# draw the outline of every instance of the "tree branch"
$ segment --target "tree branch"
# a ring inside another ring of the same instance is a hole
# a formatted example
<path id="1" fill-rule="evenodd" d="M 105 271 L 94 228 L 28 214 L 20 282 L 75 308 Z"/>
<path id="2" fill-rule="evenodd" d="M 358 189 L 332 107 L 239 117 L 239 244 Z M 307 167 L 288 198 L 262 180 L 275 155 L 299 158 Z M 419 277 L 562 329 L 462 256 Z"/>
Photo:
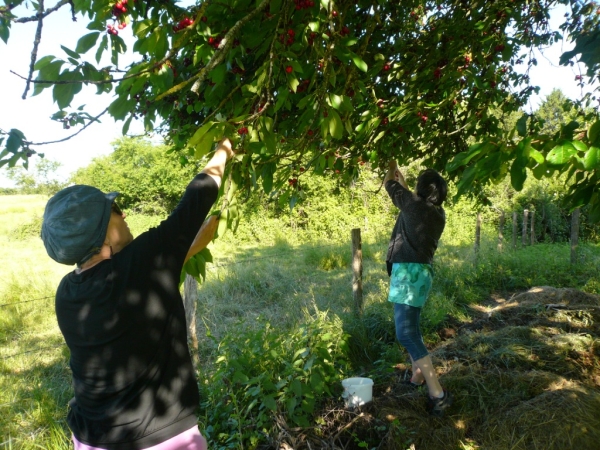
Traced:
<path id="1" fill-rule="evenodd" d="M 84 130 L 90 125 L 95 122 L 99 122 L 98 119 L 108 111 L 108 107 L 99 114 L 93 118 L 78 131 L 75 133 L 65 138 L 59 140 L 46 142 L 32 143 L 34 142 L 24 141 L 25 144 L 29 146 L 37 146 L 51 144 L 64 142 L 74 137 L 80 133 Z"/>
<path id="2" fill-rule="evenodd" d="M 44 0 L 39 0 L 37 18 L 38 16 L 38 22 L 34 42 L 33 48 L 31 54 L 31 58 L 29 70 L 29 74 L 24 92 L 21 99 L 26 99 L 30 87 L 31 79 L 33 74 L 34 68 L 37 58 L 37 54 L 39 45 L 41 41 L 41 37 L 42 31 L 43 26 Z"/>
<path id="3" fill-rule="evenodd" d="M 60 0 L 55 6 L 44 11 L 41 18 L 45 18 L 45 17 L 61 8 L 63 6 L 70 3 L 70 0 Z M 39 12 L 33 16 L 20 18 L 12 21 L 16 23 L 21 23 L 32 22 L 40 20 Z"/>

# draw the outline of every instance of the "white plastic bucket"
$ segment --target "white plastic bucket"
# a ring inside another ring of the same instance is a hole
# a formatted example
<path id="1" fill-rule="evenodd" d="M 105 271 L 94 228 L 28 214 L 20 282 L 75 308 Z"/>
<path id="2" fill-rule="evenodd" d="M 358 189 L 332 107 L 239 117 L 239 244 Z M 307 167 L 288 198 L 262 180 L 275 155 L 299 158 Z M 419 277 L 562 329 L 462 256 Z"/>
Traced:
<path id="1" fill-rule="evenodd" d="M 369 378 L 355 377 L 353 378 L 349 378 L 342 380 L 342 385 L 344 389 L 342 396 L 344 398 L 346 407 L 352 408 L 358 406 L 364 405 L 372 400 L 372 396 L 373 380 Z"/>

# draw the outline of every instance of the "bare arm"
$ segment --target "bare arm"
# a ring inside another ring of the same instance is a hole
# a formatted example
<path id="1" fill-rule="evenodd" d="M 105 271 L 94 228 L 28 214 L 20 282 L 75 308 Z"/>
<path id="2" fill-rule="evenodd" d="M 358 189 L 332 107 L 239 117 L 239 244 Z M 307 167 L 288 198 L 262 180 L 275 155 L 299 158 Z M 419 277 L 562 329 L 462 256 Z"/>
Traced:
<path id="1" fill-rule="evenodd" d="M 202 171 L 202 173 L 205 173 L 211 176 L 216 181 L 219 186 L 224 173 L 226 163 L 234 154 L 230 140 L 226 138 L 220 141 L 213 156 Z"/>
<path id="2" fill-rule="evenodd" d="M 214 154 L 201 173 L 204 173 L 212 177 L 220 187 L 227 161 L 234 155 L 231 142 L 227 137 L 220 141 Z M 184 264 L 193 256 L 205 248 L 213 238 L 218 226 L 218 217 L 213 215 L 204 221 L 192 243 L 185 258 Z"/>
<path id="3" fill-rule="evenodd" d="M 398 166 L 396 161 L 391 161 L 387 164 L 389 168 L 383 181 L 384 185 L 387 181 L 391 180 L 395 180 L 399 182 L 405 189 L 409 190 L 405 180 Z"/>
<path id="4" fill-rule="evenodd" d="M 184 261 L 184 264 L 193 256 L 203 250 L 210 242 L 214 237 L 216 231 L 218 227 L 219 220 L 216 215 L 212 215 L 207 219 L 205 220 L 193 241 L 187 254 Z"/>

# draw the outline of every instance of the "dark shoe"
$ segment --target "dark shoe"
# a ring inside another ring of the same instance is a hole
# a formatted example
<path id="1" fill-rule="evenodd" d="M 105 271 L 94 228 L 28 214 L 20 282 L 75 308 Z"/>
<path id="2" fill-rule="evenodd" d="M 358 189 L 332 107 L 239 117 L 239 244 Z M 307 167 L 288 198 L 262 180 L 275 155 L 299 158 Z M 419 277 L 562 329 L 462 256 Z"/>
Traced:
<path id="1" fill-rule="evenodd" d="M 425 380 L 424 380 L 420 383 L 414 383 L 409 379 L 407 380 L 403 380 L 401 384 L 415 388 L 417 388 L 425 386 L 426 384 Z"/>
<path id="2" fill-rule="evenodd" d="M 441 398 L 433 398 L 429 397 L 427 407 L 428 411 L 434 416 L 440 417 L 444 415 L 444 411 L 452 405 L 453 401 L 453 397 L 451 393 L 445 390 L 444 391 L 444 396 Z"/>

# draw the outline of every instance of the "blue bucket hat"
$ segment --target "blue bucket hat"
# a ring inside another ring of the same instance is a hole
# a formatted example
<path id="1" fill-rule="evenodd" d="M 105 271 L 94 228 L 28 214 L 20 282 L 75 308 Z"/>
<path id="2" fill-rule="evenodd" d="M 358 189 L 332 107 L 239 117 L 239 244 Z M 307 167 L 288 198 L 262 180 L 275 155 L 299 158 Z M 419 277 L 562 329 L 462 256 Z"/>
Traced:
<path id="1" fill-rule="evenodd" d="M 66 188 L 55 194 L 48 202 L 45 208 L 41 232 L 41 237 L 49 257 L 62 264 L 72 265 L 76 264 L 80 265 L 99 252 L 104 242 L 111 214 L 112 204 L 119 193 L 115 192 L 106 194 L 94 187 L 85 185 L 75 185 Z"/>

